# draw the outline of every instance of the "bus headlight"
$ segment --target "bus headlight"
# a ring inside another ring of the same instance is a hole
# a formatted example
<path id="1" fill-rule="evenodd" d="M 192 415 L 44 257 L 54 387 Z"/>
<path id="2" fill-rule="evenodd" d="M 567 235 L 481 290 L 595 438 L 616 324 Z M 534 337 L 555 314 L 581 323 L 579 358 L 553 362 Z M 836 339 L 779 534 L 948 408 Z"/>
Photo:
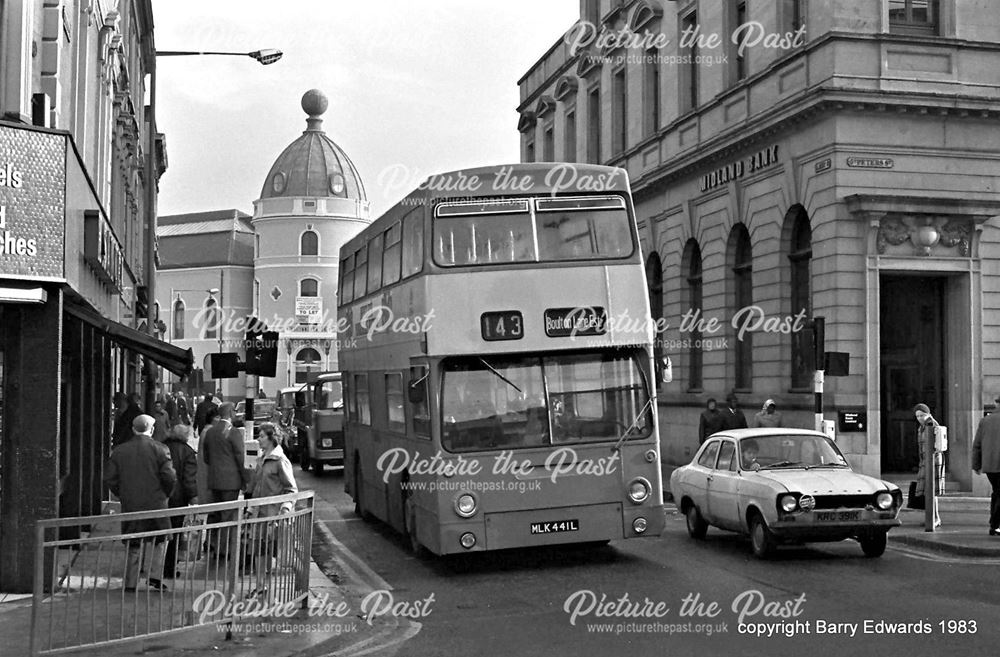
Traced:
<path id="1" fill-rule="evenodd" d="M 645 460 L 649 463 L 653 463 L 656 461 L 657 457 L 656 451 L 650 448 L 645 454 Z"/>
<path id="2" fill-rule="evenodd" d="M 632 480 L 628 486 L 628 496 L 631 501 L 636 504 L 641 504 L 648 498 L 651 492 L 651 485 L 646 479 L 639 477 Z"/>
<path id="3" fill-rule="evenodd" d="M 476 538 L 474 534 L 470 532 L 466 532 L 460 536 L 460 543 L 464 548 L 469 549 L 475 546 L 476 542 Z"/>
<path id="4" fill-rule="evenodd" d="M 645 532 L 647 528 L 647 521 L 644 517 L 639 517 L 634 519 L 632 525 L 634 530 L 637 534 L 641 534 Z"/>
<path id="5" fill-rule="evenodd" d="M 472 494 L 464 493 L 455 500 L 455 510 L 458 515 L 464 518 L 468 518 L 474 515 L 477 510 L 477 503 L 475 498 Z"/>
<path id="6" fill-rule="evenodd" d="M 877 494 L 876 499 L 876 505 L 881 510 L 889 510 L 893 505 L 893 497 L 891 493 L 886 491 L 884 491 Z"/>

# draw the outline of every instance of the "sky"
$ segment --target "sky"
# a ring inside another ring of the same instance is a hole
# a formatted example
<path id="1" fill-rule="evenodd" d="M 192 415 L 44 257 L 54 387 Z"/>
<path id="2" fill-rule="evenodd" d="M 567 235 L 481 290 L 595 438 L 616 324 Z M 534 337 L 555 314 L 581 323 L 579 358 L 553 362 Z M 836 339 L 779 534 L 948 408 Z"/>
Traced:
<path id="1" fill-rule="evenodd" d="M 304 92 L 316 87 L 330 99 L 322 128 L 349 156 L 362 176 L 372 206 L 372 218 L 379 216 L 431 174 L 457 169 L 519 160 L 517 81 L 579 17 L 578 0 L 385 0 L 381 2 L 346 0 L 153 0 L 156 49 L 247 52 L 272 47 L 284 51 L 282 60 L 266 67 L 247 57 L 199 56 L 158 58 L 156 117 L 159 131 L 166 135 L 168 167 L 160 183 L 159 215 L 237 208 L 251 214 L 253 201 L 259 198 L 266 174 L 282 150 L 304 131 L 306 116 L 299 105 Z"/>

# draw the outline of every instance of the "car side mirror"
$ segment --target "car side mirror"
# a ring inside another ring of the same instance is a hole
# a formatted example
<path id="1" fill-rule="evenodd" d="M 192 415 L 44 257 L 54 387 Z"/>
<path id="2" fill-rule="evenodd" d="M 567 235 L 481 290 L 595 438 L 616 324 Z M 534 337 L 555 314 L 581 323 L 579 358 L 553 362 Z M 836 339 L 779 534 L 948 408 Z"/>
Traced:
<path id="1" fill-rule="evenodd" d="M 408 399 L 411 404 L 419 404 L 423 402 L 425 398 L 424 393 L 424 385 L 414 385 L 411 382 L 408 386 Z"/>
<path id="2" fill-rule="evenodd" d="M 295 408 L 301 408 L 305 406 L 305 395 L 302 391 L 297 391 L 294 398 Z"/>

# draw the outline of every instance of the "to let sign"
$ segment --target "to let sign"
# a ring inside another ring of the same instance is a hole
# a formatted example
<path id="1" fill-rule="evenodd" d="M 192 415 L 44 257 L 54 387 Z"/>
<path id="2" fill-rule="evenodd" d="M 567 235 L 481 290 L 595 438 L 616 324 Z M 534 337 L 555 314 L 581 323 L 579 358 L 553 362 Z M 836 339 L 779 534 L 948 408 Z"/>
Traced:
<path id="1" fill-rule="evenodd" d="M 320 322 L 323 313 L 322 306 L 322 298 L 309 296 L 296 296 L 295 315 L 302 322 L 308 324 L 315 324 Z"/>

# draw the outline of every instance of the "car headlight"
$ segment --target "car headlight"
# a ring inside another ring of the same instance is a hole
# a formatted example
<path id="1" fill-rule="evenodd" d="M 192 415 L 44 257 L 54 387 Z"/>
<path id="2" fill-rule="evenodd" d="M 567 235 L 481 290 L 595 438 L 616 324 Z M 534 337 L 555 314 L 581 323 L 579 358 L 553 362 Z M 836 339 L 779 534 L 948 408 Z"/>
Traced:
<path id="1" fill-rule="evenodd" d="M 779 499 L 779 504 L 782 510 L 787 513 L 790 513 L 796 510 L 798 506 L 798 500 L 794 495 L 786 494 Z"/>
<path id="2" fill-rule="evenodd" d="M 477 503 L 475 497 L 469 493 L 464 493 L 457 498 L 455 502 L 455 510 L 458 515 L 464 518 L 468 518 L 474 515 L 477 509 Z"/>
<path id="3" fill-rule="evenodd" d="M 631 481 L 628 486 L 628 496 L 631 501 L 636 504 L 640 504 L 648 498 L 651 492 L 651 486 L 648 481 L 640 477 Z"/>
<path id="4" fill-rule="evenodd" d="M 891 493 L 887 491 L 884 491 L 877 494 L 876 499 L 876 506 L 882 510 L 889 510 L 893 505 L 893 497 Z"/>

